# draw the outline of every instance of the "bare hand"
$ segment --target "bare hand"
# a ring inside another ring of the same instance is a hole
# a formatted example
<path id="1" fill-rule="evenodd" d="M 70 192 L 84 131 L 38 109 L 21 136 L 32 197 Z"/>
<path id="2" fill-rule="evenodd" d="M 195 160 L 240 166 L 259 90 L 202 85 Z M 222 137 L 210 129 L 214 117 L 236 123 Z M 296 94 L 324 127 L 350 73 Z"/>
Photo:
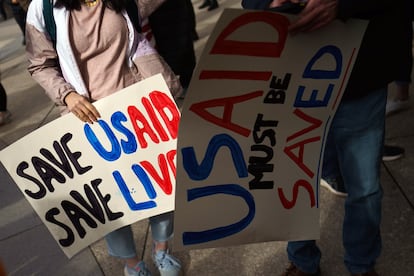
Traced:
<path id="1" fill-rule="evenodd" d="M 269 5 L 270 9 L 271 8 L 279 7 L 288 2 L 295 3 L 299 3 L 302 1 L 300 0 L 273 0 Z"/>
<path id="2" fill-rule="evenodd" d="M 70 111 L 83 122 L 87 122 L 92 124 L 93 122 L 97 122 L 97 121 L 100 116 L 99 112 L 97 110 L 93 104 L 92 104 L 84 97 L 75 92 L 70 92 L 65 98 L 65 102 L 69 110 Z"/>
<path id="3" fill-rule="evenodd" d="M 305 6 L 305 7 L 299 14 L 299 18 L 289 26 L 290 33 L 295 34 L 299 32 L 308 32 L 313 31 L 322 27 L 328 24 L 334 20 L 337 16 L 337 12 L 338 0 L 309 0 Z"/>

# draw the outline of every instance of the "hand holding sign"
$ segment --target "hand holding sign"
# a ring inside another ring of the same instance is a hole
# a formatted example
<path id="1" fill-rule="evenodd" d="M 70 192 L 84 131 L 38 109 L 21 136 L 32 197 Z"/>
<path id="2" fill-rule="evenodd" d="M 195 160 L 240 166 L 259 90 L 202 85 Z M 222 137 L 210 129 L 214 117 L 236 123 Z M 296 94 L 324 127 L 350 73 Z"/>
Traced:
<path id="1" fill-rule="evenodd" d="M 142 219 L 170 211 L 174 209 L 176 143 L 180 114 L 164 80 L 159 74 L 122 90 L 95 103 L 96 108 L 101 111 L 102 117 L 93 125 L 81 123 L 78 118 L 70 114 L 64 116 L 35 131 L 0 152 L 0 159 L 14 180 L 69 258 L 93 242 L 114 230 Z"/>

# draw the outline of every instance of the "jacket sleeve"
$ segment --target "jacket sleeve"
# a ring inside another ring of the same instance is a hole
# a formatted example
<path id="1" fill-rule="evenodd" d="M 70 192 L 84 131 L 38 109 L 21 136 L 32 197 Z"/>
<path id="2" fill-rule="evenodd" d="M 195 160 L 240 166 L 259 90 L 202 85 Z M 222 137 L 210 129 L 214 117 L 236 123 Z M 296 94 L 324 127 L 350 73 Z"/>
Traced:
<path id="1" fill-rule="evenodd" d="M 28 10 L 26 29 L 26 53 L 28 60 L 28 71 L 35 81 L 41 86 L 52 101 L 61 106 L 66 105 L 63 101 L 66 95 L 70 92 L 75 90 L 70 84 L 66 82 L 62 74 L 59 66 L 57 54 L 50 39 L 43 29 L 41 31 L 39 26 L 43 25 L 43 18 L 40 5 L 40 11 L 34 0 Z"/>
<path id="2" fill-rule="evenodd" d="M 398 5 L 398 1 L 404 1 L 408 0 L 399 0 L 397 1 L 393 0 L 366 0 L 362 1 L 358 0 L 338 0 L 338 13 L 337 18 L 344 20 L 355 17 L 353 18 L 369 19 L 373 16 L 376 16 L 385 12 L 393 6 L 391 5 Z"/>
<path id="3" fill-rule="evenodd" d="M 138 71 L 139 77 L 143 79 L 150 77 L 157 74 L 161 73 L 172 95 L 176 100 L 183 93 L 183 89 L 181 85 L 179 77 L 175 74 L 171 68 L 165 61 L 161 55 L 153 48 L 145 37 L 141 34 L 137 34 L 138 36 L 138 45 L 133 56 L 133 61 Z"/>

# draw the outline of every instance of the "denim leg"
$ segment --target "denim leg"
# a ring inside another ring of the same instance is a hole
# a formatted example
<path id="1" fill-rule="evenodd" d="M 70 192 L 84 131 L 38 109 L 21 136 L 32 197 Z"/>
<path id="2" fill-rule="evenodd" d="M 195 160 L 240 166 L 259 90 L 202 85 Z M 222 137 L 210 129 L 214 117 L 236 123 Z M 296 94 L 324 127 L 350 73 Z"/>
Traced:
<path id="1" fill-rule="evenodd" d="M 149 219 L 151 227 L 152 237 L 154 241 L 164 242 L 170 239 L 173 233 L 173 212 L 169 212 L 151 217 Z"/>
<path id="2" fill-rule="evenodd" d="M 106 244 L 107 242 L 108 253 L 112 256 L 120 258 L 132 258 L 136 256 L 136 250 L 133 235 L 132 229 L 130 225 L 118 229 L 106 235 L 105 238 Z"/>
<path id="3" fill-rule="evenodd" d="M 331 126 L 330 132 L 335 140 L 340 169 L 348 196 L 345 202 L 345 212 L 343 226 L 343 243 L 345 250 L 344 262 L 351 273 L 365 273 L 374 267 L 375 263 L 381 252 L 381 239 L 380 232 L 382 189 L 380 183 L 380 169 L 382 152 L 384 140 L 385 120 L 386 89 L 381 89 L 355 101 L 347 101 L 340 104 Z"/>
<path id="4" fill-rule="evenodd" d="M 289 260 L 295 264 L 301 271 L 312 274 L 317 272 L 319 265 L 321 257 L 321 253 L 314 240 L 307 240 L 305 241 L 294 241 L 288 242 L 287 251 Z"/>

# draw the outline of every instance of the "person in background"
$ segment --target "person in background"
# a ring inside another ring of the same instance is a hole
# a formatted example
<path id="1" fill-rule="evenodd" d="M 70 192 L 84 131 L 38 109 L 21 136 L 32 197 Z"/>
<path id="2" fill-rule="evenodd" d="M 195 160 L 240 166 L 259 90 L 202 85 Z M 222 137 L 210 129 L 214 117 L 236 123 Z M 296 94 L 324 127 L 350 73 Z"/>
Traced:
<path id="1" fill-rule="evenodd" d="M 204 2 L 197 8 L 201 9 L 208 8 L 207 10 L 210 11 L 215 9 L 219 7 L 219 5 L 217 1 L 218 0 L 204 0 Z"/>
<path id="2" fill-rule="evenodd" d="M 193 38 L 195 27 L 195 20 L 192 2 L 188 0 L 167 0 L 149 16 L 148 20 L 155 42 L 155 47 L 159 53 L 164 59 L 174 72 L 180 78 L 180 82 L 184 90 L 183 95 L 188 87 L 196 64 L 196 61 Z"/>
<path id="3" fill-rule="evenodd" d="M 10 0 L 9 4 L 10 4 L 11 9 L 16 22 L 21 30 L 23 37 L 22 44 L 25 45 L 26 41 L 25 34 L 26 36 L 26 22 L 27 10 L 29 3 L 30 2 L 24 2 L 26 6 L 22 6 L 21 2 L 18 1 L 20 0 Z"/>
<path id="4" fill-rule="evenodd" d="M 26 35 L 27 43 L 26 50 L 29 63 L 28 70 L 32 77 L 44 88 L 46 93 L 55 104 L 60 107 L 62 114 L 73 113 L 80 121 L 93 124 L 101 115 L 92 103 L 116 92 L 145 78 L 161 73 L 175 98 L 179 97 L 182 90 L 179 80 L 168 65 L 139 31 L 134 28 L 134 24 L 126 11 L 128 1 L 110 0 L 57 0 L 53 8 L 57 34 L 55 47 L 47 32 L 43 15 L 43 0 L 33 0 L 28 9 Z M 153 242 L 152 257 L 157 268 L 162 276 L 177 276 L 181 270 L 181 263 L 168 252 L 168 242 L 173 232 L 173 213 L 169 212 L 149 218 Z M 105 236 L 109 254 L 124 261 L 124 275 L 143 276 L 151 275 L 146 265 L 137 255 L 131 227 L 126 226 L 112 232 Z M 139 0 L 138 4 L 141 18 L 148 17 L 163 1 Z"/>
<path id="5" fill-rule="evenodd" d="M 411 27 L 408 34 L 410 40 L 405 50 L 407 57 L 404 61 L 398 68 L 399 76 L 395 82 L 396 87 L 396 91 L 395 95 L 387 100 L 386 111 L 387 116 L 400 112 L 409 108 L 409 90 L 411 81 L 411 77 L 413 62 L 412 44 L 413 34 L 413 28 Z M 413 18 L 414 14 L 413 7 L 411 9 L 411 17 Z"/>
<path id="6" fill-rule="evenodd" d="M 308 0 L 296 19 L 289 26 L 290 35 L 310 34 L 337 19 L 345 21 L 350 18 L 369 19 L 367 28 L 344 94 L 332 121 L 325 146 L 324 161 L 337 163 L 339 170 L 332 170 L 331 174 L 342 181 L 348 194 L 345 200 L 345 211 L 343 225 L 343 245 L 345 250 L 344 261 L 346 267 L 351 275 L 377 276 L 375 269 L 376 262 L 381 253 L 381 208 L 383 192 L 380 182 L 380 166 L 384 144 L 385 122 L 385 111 L 388 84 L 398 78 L 395 68 L 401 64 L 406 57 L 403 52 L 407 41 L 407 28 L 412 24 L 408 9 L 410 0 L 395 1 L 391 0 L 378 1 L 370 0 L 363 1 L 345 0 Z M 288 241 L 287 252 L 290 263 L 282 275 L 287 276 L 304 276 L 321 275 L 320 262 L 322 254 L 315 240 Z M 249 9 L 262 9 L 281 8 L 285 5 L 300 4 L 301 0 L 242 0 L 242 7 Z M 392 30 L 385 41 L 381 33 L 384 28 Z M 376 61 L 381 60 L 381 67 Z"/>
<path id="7" fill-rule="evenodd" d="M 0 80 L 0 127 L 10 122 L 11 118 L 11 114 L 7 109 L 7 97 L 6 90 Z M 0 75 L 0 79 L 1 81 L 1 73 Z"/>
<path id="8" fill-rule="evenodd" d="M 0 14 L 2 18 L 2 20 L 7 20 L 8 17 L 4 6 L 4 0 L 0 0 Z"/>

